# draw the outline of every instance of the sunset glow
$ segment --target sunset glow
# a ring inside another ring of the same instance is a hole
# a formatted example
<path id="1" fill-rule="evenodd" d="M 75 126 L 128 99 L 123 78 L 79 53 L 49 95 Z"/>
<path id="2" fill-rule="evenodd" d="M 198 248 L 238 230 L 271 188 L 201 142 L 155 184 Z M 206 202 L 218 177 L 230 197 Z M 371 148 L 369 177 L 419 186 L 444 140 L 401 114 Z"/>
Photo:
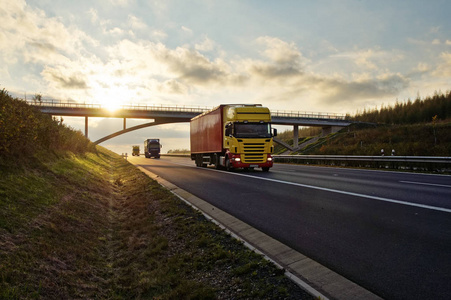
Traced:
<path id="1" fill-rule="evenodd" d="M 0 76 L 2 86 L 15 96 L 41 94 L 45 98 L 76 101 L 82 103 L 99 103 L 110 111 L 117 111 L 121 105 L 135 104 L 180 105 L 211 107 L 225 103 L 259 103 L 273 110 L 308 111 L 346 114 L 425 96 L 450 89 L 451 75 L 451 20 L 448 13 L 451 8 L 451 2 L 435 0 L 389 1 L 283 1 L 279 2 L 231 1 L 147 1 L 141 2 L 121 0 L 62 2 L 27 0 L 7 0 L 0 10 L 0 62 L 2 66 Z M 188 140 L 180 140 L 180 147 L 188 148 Z"/>

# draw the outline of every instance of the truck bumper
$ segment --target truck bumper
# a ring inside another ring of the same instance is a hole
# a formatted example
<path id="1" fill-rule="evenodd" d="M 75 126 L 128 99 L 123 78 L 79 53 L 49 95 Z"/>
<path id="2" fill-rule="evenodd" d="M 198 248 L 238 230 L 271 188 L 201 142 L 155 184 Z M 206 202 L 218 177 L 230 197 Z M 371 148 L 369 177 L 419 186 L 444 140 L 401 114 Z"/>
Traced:
<path id="1" fill-rule="evenodd" d="M 231 162 L 232 167 L 235 168 L 269 168 L 273 167 L 273 160 L 271 155 L 268 155 L 267 160 L 266 162 L 262 163 L 243 163 L 239 155 L 232 155 Z"/>
<path id="2" fill-rule="evenodd" d="M 253 167 L 258 168 L 269 167 L 269 168 L 273 166 L 273 164 L 272 162 L 251 164 L 238 162 L 232 162 L 233 169 L 234 168 L 251 168 Z"/>

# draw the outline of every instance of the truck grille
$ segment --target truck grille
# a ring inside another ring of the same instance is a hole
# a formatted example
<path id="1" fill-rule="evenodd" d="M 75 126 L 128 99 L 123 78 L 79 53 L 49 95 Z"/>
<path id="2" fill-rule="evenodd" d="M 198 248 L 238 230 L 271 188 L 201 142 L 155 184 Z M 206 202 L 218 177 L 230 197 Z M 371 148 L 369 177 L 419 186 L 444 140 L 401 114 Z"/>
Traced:
<path id="1" fill-rule="evenodd" d="M 242 155 L 242 162 L 245 163 L 262 163 L 266 162 L 265 147 L 265 143 L 243 143 L 243 148 L 244 152 Z"/>

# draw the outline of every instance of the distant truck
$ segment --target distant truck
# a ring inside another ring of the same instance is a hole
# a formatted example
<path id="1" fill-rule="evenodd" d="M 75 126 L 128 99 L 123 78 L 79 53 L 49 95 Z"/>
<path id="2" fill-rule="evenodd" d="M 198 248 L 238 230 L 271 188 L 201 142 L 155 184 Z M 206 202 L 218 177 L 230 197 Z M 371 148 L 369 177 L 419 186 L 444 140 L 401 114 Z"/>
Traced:
<path id="1" fill-rule="evenodd" d="M 253 105 L 236 104 L 232 105 L 221 105 L 211 110 L 193 118 L 190 122 L 190 133 L 191 159 L 195 161 L 196 166 L 201 167 L 205 167 L 208 165 L 215 165 L 216 169 L 224 168 L 228 170 L 239 168 L 262 168 L 266 173 L 273 165 L 273 159 L 271 154 L 274 150 L 273 141 L 273 136 L 277 136 L 277 129 L 271 129 L 271 117 L 269 109 L 260 105 Z"/>
<path id="2" fill-rule="evenodd" d="M 152 158 L 150 157 L 160 158 L 160 150 L 162 146 L 159 139 L 148 139 L 144 141 L 144 153 L 146 158 Z"/>
<path id="3" fill-rule="evenodd" d="M 139 156 L 140 154 L 140 147 L 138 145 L 134 145 L 133 147 L 132 145 L 132 156 Z"/>

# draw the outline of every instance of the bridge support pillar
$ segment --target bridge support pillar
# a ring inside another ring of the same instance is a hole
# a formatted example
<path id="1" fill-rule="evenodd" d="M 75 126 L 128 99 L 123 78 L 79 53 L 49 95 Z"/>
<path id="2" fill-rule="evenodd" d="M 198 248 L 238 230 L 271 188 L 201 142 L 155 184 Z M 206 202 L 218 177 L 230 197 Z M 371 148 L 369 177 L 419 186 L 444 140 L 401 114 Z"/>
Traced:
<path id="1" fill-rule="evenodd" d="M 335 133 L 344 128 L 346 127 L 344 126 L 325 126 L 327 127 L 322 127 L 322 131 L 321 136 L 326 136 L 332 133 Z"/>
<path id="2" fill-rule="evenodd" d="M 85 137 L 88 138 L 88 118 L 89 117 L 85 116 Z"/>
<path id="3" fill-rule="evenodd" d="M 293 130 L 293 148 L 297 148 L 299 141 L 299 127 L 298 125 L 294 125 Z"/>
<path id="4" fill-rule="evenodd" d="M 126 118 L 124 118 L 123 121 L 123 130 L 126 130 Z"/>

